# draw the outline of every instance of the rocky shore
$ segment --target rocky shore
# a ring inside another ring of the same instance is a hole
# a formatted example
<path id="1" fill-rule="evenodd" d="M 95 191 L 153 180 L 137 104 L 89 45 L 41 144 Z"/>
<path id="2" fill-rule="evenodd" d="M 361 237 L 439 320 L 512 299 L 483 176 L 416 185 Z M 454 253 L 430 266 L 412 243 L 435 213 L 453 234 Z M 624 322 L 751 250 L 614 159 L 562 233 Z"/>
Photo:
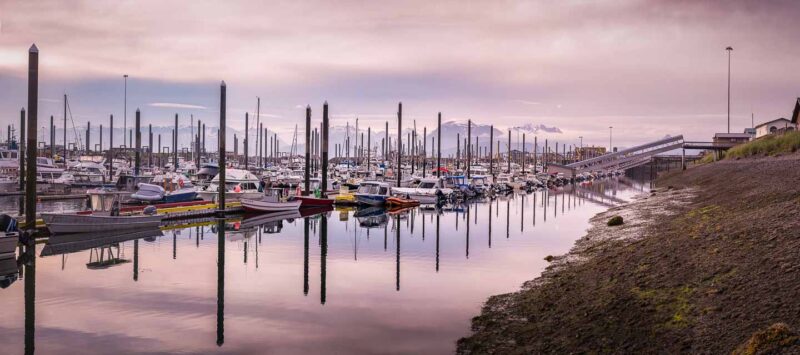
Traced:
<path id="1" fill-rule="evenodd" d="M 783 156 L 728 160 L 699 166 L 660 177 L 651 193 L 628 204 L 594 216 L 590 229 L 568 254 L 552 258 L 552 263 L 540 277 L 525 283 L 520 291 L 491 297 L 473 322 L 473 334 L 458 341 L 457 352 L 465 354 L 478 353 L 519 354 L 544 353 L 800 353 L 800 339 L 795 331 L 800 324 L 800 153 Z M 606 223 L 612 216 L 622 216 L 625 224 L 611 227 Z"/>

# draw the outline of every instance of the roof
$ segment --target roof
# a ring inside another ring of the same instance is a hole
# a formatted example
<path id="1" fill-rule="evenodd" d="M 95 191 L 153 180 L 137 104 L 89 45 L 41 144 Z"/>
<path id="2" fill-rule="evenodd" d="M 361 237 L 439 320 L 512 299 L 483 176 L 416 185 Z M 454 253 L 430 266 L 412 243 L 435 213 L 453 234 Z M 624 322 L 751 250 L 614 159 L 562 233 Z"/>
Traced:
<path id="1" fill-rule="evenodd" d="M 800 97 L 798 97 L 796 103 L 795 102 L 795 107 L 793 111 L 791 122 L 796 124 L 800 123 L 798 121 L 800 114 Z"/>
<path id="2" fill-rule="evenodd" d="M 758 128 L 763 126 L 772 124 L 778 122 L 782 122 L 784 121 L 788 123 L 795 123 L 785 118 L 779 118 L 777 119 L 765 122 L 755 126 L 754 128 Z"/>
<path id="3" fill-rule="evenodd" d="M 750 138 L 750 134 L 744 133 L 716 133 L 713 138 Z"/>

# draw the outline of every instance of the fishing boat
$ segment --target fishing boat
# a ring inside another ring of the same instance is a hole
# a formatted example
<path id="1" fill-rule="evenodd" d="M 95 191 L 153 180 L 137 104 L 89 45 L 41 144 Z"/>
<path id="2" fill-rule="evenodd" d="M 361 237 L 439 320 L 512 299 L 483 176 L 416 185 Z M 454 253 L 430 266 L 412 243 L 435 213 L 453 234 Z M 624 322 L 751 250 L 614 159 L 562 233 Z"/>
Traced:
<path id="1" fill-rule="evenodd" d="M 307 207 L 311 207 L 332 206 L 336 200 L 329 198 L 324 198 L 312 196 L 295 196 L 294 199 L 301 201 L 301 207 L 305 208 Z"/>
<path id="2" fill-rule="evenodd" d="M 225 183 L 226 197 L 226 201 L 239 201 L 243 199 L 258 199 L 263 196 L 263 191 L 259 190 L 260 181 L 255 175 L 248 171 L 237 169 L 226 169 Z M 198 194 L 204 201 L 216 201 L 220 189 L 219 182 L 219 174 L 211 180 L 208 187 L 204 190 L 198 192 Z"/>
<path id="3" fill-rule="evenodd" d="M 197 198 L 197 190 L 192 184 L 188 177 L 181 174 L 172 173 L 157 176 L 153 179 L 153 183 L 138 183 L 138 191 L 130 196 L 134 200 L 149 202 L 168 203 L 175 203 L 192 201 Z"/>
<path id="4" fill-rule="evenodd" d="M 13 258 L 17 255 L 15 253 L 19 237 L 16 220 L 12 217 L 4 214 L 5 215 L 0 215 L 0 227 L 3 231 L 0 231 L 0 259 Z"/>
<path id="5" fill-rule="evenodd" d="M 43 213 L 42 218 L 50 232 L 56 234 L 98 232 L 124 231 L 151 228 L 155 228 L 159 226 L 164 216 L 164 214 L 123 216 L 113 216 L 109 214 L 65 214 Z"/>
<path id="6" fill-rule="evenodd" d="M 421 179 L 421 180 L 417 188 L 393 188 L 392 191 L 394 195 L 406 196 L 411 199 L 419 201 L 420 204 L 435 204 L 442 200 L 450 197 L 453 193 L 453 189 L 444 186 L 444 182 L 443 179 L 435 177 Z"/>
<path id="7" fill-rule="evenodd" d="M 361 183 L 355 195 L 357 203 L 366 205 L 379 206 L 384 205 L 387 198 L 390 197 L 390 187 L 388 183 L 375 181 L 366 181 Z"/>
<path id="8" fill-rule="evenodd" d="M 350 192 L 349 188 L 345 184 L 340 187 L 339 193 L 335 196 L 334 201 L 335 204 L 344 206 L 347 205 L 353 205 L 357 204 L 357 202 L 354 194 Z"/>

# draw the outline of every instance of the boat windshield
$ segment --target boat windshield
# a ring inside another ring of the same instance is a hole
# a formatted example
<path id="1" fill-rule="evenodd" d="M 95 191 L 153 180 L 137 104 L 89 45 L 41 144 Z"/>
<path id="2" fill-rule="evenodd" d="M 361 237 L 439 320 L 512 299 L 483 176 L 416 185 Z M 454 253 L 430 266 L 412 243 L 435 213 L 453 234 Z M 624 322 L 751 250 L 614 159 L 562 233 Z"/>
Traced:
<path id="1" fill-rule="evenodd" d="M 435 187 L 435 182 L 422 182 L 421 184 L 420 182 L 419 188 L 426 189 L 436 188 Z"/>
<path id="2" fill-rule="evenodd" d="M 360 185 L 358 189 L 358 193 L 367 194 L 376 194 L 378 191 L 378 186 L 376 185 Z"/>

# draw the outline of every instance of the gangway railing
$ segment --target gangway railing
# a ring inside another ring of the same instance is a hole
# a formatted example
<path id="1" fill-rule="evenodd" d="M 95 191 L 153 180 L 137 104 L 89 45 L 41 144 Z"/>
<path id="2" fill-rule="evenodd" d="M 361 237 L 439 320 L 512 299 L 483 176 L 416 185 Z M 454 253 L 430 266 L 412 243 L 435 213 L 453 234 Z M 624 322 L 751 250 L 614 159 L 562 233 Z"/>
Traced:
<path id="1" fill-rule="evenodd" d="M 647 163 L 654 156 L 658 154 L 676 149 L 683 148 L 684 144 L 683 135 L 666 138 L 660 140 L 622 150 L 569 164 L 565 167 L 572 169 L 575 174 L 592 171 L 623 170 Z"/>

